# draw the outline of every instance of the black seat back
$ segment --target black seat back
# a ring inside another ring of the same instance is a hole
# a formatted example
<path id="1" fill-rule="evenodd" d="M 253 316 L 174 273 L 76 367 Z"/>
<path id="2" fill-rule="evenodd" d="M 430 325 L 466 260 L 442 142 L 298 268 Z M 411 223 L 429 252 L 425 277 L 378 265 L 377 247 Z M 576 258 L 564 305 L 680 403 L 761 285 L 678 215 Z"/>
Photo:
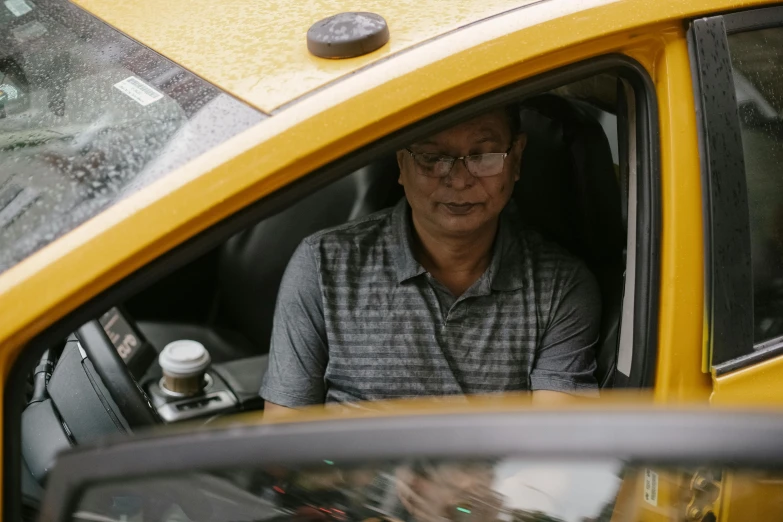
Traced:
<path id="1" fill-rule="evenodd" d="M 354 216 L 354 210 L 360 190 L 360 172 L 345 177 L 307 197 L 281 212 L 268 218 L 229 239 L 222 248 L 219 264 L 219 291 L 216 318 L 217 325 L 227 329 L 240 332 L 258 350 L 248 356 L 268 353 L 276 297 L 283 273 L 294 251 L 303 238 L 320 230 L 344 223 Z"/>
<path id="2" fill-rule="evenodd" d="M 399 171 L 396 155 L 389 155 L 377 159 L 365 168 L 368 184 L 366 192 L 360 203 L 360 215 L 367 215 L 395 205 L 405 194 L 402 186 L 398 183 Z"/>
<path id="3" fill-rule="evenodd" d="M 526 223 L 583 260 L 597 279 L 602 293 L 602 327 L 596 356 L 598 366 L 597 377 L 601 386 L 610 386 L 616 363 L 624 278 L 624 264 L 625 232 L 622 218 L 620 189 L 608 141 L 601 126 L 582 103 L 546 93 L 524 101 L 520 110 L 522 129 L 528 140 L 522 160 L 520 180 L 516 184 L 513 196 Z"/>

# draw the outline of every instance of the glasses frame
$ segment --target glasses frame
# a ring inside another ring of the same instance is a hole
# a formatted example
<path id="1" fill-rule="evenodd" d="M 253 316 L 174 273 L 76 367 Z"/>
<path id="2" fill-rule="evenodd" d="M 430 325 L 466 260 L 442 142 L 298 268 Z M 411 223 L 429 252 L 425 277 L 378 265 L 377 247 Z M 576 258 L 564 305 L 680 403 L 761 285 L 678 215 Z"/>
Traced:
<path id="1" fill-rule="evenodd" d="M 468 158 L 488 156 L 489 155 L 495 156 L 499 155 L 502 156 L 503 166 L 505 168 L 505 160 L 514 146 L 514 140 L 505 152 L 495 152 L 489 153 L 473 154 L 456 157 L 445 155 L 439 155 L 438 162 L 445 158 L 452 160 L 449 170 L 443 175 L 430 175 L 422 174 L 429 178 L 442 179 L 448 177 L 453 170 L 456 163 L 461 160 L 467 172 L 472 176 L 478 178 L 484 178 L 496 176 L 502 173 L 503 168 L 496 174 L 486 175 L 477 175 L 470 170 L 467 161 Z M 417 156 L 431 153 L 416 153 L 406 147 L 404 149 L 412 158 L 417 168 L 421 169 L 422 166 L 417 159 Z"/>

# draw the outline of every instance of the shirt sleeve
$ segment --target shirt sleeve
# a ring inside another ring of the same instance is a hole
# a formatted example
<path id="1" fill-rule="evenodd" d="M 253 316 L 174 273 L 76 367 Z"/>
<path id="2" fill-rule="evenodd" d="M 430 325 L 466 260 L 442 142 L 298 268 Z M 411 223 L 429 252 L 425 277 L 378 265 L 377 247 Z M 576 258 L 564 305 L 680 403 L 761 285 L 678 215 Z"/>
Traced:
<path id="1" fill-rule="evenodd" d="M 281 282 L 274 314 L 269 360 L 269 367 L 262 384 L 260 395 L 266 401 L 286 407 L 300 407 L 313 404 L 322 404 L 325 400 L 325 385 L 324 378 L 328 357 L 328 352 L 318 267 L 312 248 L 305 239 L 299 246 L 289 262 Z"/>
<path id="2" fill-rule="evenodd" d="M 598 396 L 598 386 L 594 374 L 596 369 L 595 352 L 600 332 L 601 306 L 600 290 L 593 276 L 582 263 L 576 265 L 559 288 L 554 288 L 554 298 L 550 322 L 541 340 L 531 374 L 531 390 L 548 390 L 583 395 Z"/>

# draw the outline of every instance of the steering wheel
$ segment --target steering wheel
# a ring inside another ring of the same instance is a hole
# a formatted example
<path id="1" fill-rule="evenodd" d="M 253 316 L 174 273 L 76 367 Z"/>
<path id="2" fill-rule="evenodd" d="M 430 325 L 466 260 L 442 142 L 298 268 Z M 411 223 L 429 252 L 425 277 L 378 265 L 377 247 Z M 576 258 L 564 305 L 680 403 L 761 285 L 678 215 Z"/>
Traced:
<path id="1" fill-rule="evenodd" d="M 161 424 L 162 421 L 146 395 L 134 379 L 100 324 L 97 320 L 92 320 L 82 326 L 76 333 L 82 347 L 121 413 L 132 429 Z"/>

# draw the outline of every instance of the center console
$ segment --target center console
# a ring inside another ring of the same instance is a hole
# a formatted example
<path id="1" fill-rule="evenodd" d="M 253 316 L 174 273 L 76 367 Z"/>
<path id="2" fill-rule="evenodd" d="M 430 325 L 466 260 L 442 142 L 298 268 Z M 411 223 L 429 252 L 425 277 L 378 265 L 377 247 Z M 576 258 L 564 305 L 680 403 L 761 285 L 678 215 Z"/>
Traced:
<path id="1" fill-rule="evenodd" d="M 263 376 L 267 368 L 269 357 L 265 355 L 243 359 L 221 364 L 212 364 L 208 347 L 196 341 L 184 339 L 171 342 L 161 349 L 152 347 L 121 307 L 113 307 L 102 316 L 100 321 L 107 335 L 134 377 L 142 386 L 162 419 L 168 423 L 227 413 L 232 411 L 261 409 L 264 404 L 258 394 Z"/>
<path id="2" fill-rule="evenodd" d="M 264 403 L 258 394 L 268 362 L 267 355 L 241 359 L 227 363 L 212 365 L 203 363 L 202 350 L 207 351 L 204 347 L 194 341 L 183 340 L 168 344 L 159 356 L 157 365 L 160 369 L 160 373 L 153 371 L 145 381 L 144 388 L 162 419 L 168 423 L 227 413 L 232 411 L 261 409 Z M 187 343 L 187 349 L 193 351 L 191 365 L 183 364 L 181 359 L 172 363 L 172 352 L 183 351 L 183 343 Z"/>
<path id="3" fill-rule="evenodd" d="M 202 389 L 195 393 L 188 395 L 170 392 L 161 381 L 151 381 L 146 388 L 147 393 L 162 419 L 168 423 L 177 422 L 201 417 L 205 417 L 237 410 L 239 403 L 234 393 L 220 377 L 214 371 L 207 371 L 204 376 L 204 384 Z"/>

